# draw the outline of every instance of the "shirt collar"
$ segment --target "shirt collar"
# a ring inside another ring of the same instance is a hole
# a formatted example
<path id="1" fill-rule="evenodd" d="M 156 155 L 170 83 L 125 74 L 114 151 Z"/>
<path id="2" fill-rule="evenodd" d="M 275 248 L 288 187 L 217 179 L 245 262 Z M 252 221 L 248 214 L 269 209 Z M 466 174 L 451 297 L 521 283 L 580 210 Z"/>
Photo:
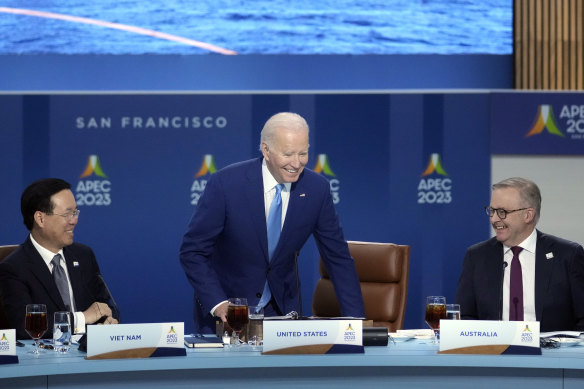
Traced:
<path id="1" fill-rule="evenodd" d="M 262 175 L 263 181 L 264 193 L 266 193 L 273 189 L 277 185 L 279 184 L 268 169 L 267 164 L 265 159 L 263 159 L 262 164 Z M 284 189 L 282 190 L 289 192 L 291 187 L 291 183 L 284 183 Z"/>
<path id="2" fill-rule="evenodd" d="M 61 254 L 61 256 L 64 260 L 63 250 L 62 249 L 60 250 L 56 253 L 54 253 L 40 245 L 34 238 L 30 233 L 30 238 L 33 245 L 41 256 L 47 265 L 49 265 L 56 254 Z"/>
<path id="3" fill-rule="evenodd" d="M 534 228 L 531 234 L 522 242 L 518 245 L 516 246 L 522 247 L 524 251 L 526 251 L 535 254 L 537 238 L 537 232 L 535 228 Z M 504 245 L 504 251 L 505 253 L 509 251 L 511 247 Z"/>

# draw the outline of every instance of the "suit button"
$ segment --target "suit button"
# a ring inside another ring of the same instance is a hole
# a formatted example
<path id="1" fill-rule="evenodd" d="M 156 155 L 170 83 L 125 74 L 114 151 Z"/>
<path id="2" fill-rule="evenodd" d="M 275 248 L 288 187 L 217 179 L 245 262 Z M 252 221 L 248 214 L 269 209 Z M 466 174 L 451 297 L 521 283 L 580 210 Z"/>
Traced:
<path id="1" fill-rule="evenodd" d="M 269 266 L 266 271 L 266 274 L 269 274 L 271 270 L 271 269 Z"/>
<path id="2" fill-rule="evenodd" d="M 262 296 L 262 293 L 258 293 L 260 292 L 256 293 L 256 297 L 259 298 L 263 297 Z"/>

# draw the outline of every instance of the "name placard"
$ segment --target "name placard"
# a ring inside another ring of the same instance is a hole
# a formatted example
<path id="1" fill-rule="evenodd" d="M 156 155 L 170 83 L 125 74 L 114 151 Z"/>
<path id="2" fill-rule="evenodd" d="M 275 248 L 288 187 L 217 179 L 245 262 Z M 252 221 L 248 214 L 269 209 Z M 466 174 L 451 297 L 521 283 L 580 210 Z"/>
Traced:
<path id="1" fill-rule="evenodd" d="M 169 356 L 186 356 L 184 345 L 184 322 L 170 323 L 125 324 L 107 325 L 91 325 L 87 327 L 87 359 L 143 358 Z"/>
<path id="2" fill-rule="evenodd" d="M 18 358 L 16 355 L 16 338 L 15 329 L 2 329 L 0 332 L 0 364 L 11 363 L 18 363 Z"/>
<path id="3" fill-rule="evenodd" d="M 362 319 L 324 320 L 313 319 L 305 320 L 267 320 L 263 322 L 263 354 L 320 354 L 343 353 L 364 353 L 362 338 Z"/>
<path id="4" fill-rule="evenodd" d="M 440 320 L 440 353 L 445 354 L 518 354 L 541 355 L 540 340 L 540 323 L 529 321 L 496 321 L 474 320 Z"/>

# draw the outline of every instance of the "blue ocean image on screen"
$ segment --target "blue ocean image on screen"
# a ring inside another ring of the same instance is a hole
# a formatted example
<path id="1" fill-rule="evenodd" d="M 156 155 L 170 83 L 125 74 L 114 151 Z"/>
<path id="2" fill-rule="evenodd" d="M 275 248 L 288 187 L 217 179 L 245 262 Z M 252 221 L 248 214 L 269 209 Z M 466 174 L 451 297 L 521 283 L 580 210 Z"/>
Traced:
<path id="1" fill-rule="evenodd" d="M 204 0 L 196 1 L 176 0 L 154 1 L 122 0 L 70 1 L 22 0 L 4 0 L 0 6 L 0 54 L 206 54 L 214 51 L 183 43 L 99 25 L 28 14 L 10 13 L 14 9 L 56 14 L 139 28 L 206 43 L 233 51 L 238 54 L 350 54 L 355 55 L 378 54 L 512 54 L 512 0 L 358 0 L 297 0 L 293 1 L 273 0 L 242 1 L 232 0 Z"/>

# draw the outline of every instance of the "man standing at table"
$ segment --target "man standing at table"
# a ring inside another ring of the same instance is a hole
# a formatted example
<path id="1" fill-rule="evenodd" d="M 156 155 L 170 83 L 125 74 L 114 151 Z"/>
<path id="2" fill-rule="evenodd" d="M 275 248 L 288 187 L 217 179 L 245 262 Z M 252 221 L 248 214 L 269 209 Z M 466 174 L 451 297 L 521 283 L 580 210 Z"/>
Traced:
<path id="1" fill-rule="evenodd" d="M 181 263 L 195 291 L 195 322 L 202 332 L 215 332 L 214 316 L 226 321 L 227 299 L 231 297 L 246 297 L 249 305 L 264 305 L 266 316 L 280 315 L 299 310 L 298 303 L 299 294 L 295 259 L 310 235 L 314 236 L 322 258 L 331 276 L 343 316 L 364 317 L 364 308 L 357 273 L 335 211 L 328 181 L 323 177 L 305 168 L 308 161 L 309 131 L 306 121 L 299 115 L 292 113 L 280 113 L 271 117 L 262 128 L 260 147 L 263 157 L 234 164 L 214 173 L 208 182 L 184 237 L 180 252 Z"/>
<path id="2" fill-rule="evenodd" d="M 15 329 L 19 339 L 29 339 L 24 327 L 25 309 L 27 304 L 45 304 L 47 308 L 48 329 L 43 337 L 52 337 L 53 312 L 66 311 L 73 312 L 73 324 L 76 333 L 85 333 L 85 324 L 93 324 L 99 321 L 105 324 L 114 324 L 118 322 L 112 315 L 112 311 L 106 302 L 110 297 L 100 273 L 94 253 L 89 247 L 73 242 L 74 229 L 78 221 L 79 212 L 69 183 L 57 178 L 51 178 L 35 181 L 26 188 L 21 197 L 21 211 L 25 225 L 30 232 L 25 242 L 0 263 L 0 293 L 7 318 Z"/>
<path id="3" fill-rule="evenodd" d="M 536 184 L 524 178 L 510 178 L 493 185 L 491 204 L 485 208 L 497 236 L 468 248 L 466 253 L 456 295 L 456 303 L 461 304 L 461 319 L 539 321 L 541 332 L 569 330 L 584 331 L 584 251 L 581 245 L 543 233 L 535 229 L 540 216 L 541 196 Z"/>

